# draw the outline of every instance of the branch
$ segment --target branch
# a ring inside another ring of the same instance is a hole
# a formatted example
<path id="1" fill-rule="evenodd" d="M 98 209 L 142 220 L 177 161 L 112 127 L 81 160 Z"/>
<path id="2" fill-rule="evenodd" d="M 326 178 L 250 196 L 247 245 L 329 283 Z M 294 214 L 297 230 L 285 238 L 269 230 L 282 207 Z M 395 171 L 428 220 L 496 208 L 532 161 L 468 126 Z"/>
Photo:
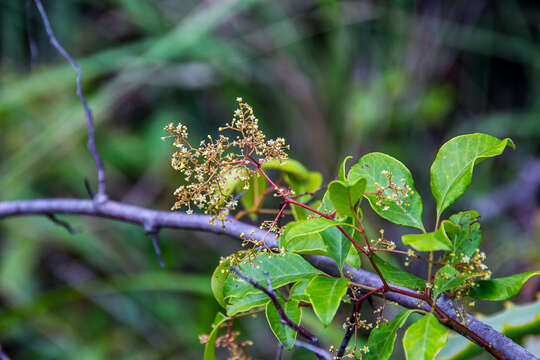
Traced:
<path id="1" fill-rule="evenodd" d="M 36 200 L 0 202 L 0 219 L 17 216 L 59 214 L 85 215 L 106 218 L 159 228 L 171 228 L 203 231 L 226 235 L 236 238 L 241 238 L 241 233 L 248 234 L 255 240 L 262 240 L 267 232 L 255 227 L 232 219 L 226 222 L 224 227 L 209 224 L 210 217 L 205 215 L 188 215 L 183 213 L 153 210 L 109 200 L 97 208 L 91 200 L 67 199 L 41 199 Z M 502 334 L 470 315 L 466 315 L 467 319 L 467 327 L 473 331 L 482 338 L 487 340 L 496 350 L 509 359 L 536 359 L 532 354 Z M 344 272 L 348 278 L 357 283 L 373 288 L 377 288 L 383 285 L 377 275 L 362 269 L 356 269 L 344 264 Z M 311 255 L 305 258 L 315 267 L 333 276 L 339 276 L 339 271 L 334 261 L 328 257 Z M 418 299 L 394 292 L 385 292 L 386 298 L 408 308 L 418 309 Z M 443 295 L 439 299 L 437 304 L 448 316 L 457 321 L 461 320 L 456 313 L 450 300 Z M 266 237 L 265 241 L 268 247 L 277 247 L 278 243 L 274 237 Z M 412 290 L 391 284 L 392 288 L 411 292 Z M 429 311 L 429 306 L 423 304 L 422 309 Z"/>
<path id="2" fill-rule="evenodd" d="M 82 69 L 60 44 L 57 40 L 48 19 L 47 15 L 41 2 L 41 0 L 33 0 L 40 14 L 51 45 L 69 62 L 76 72 L 77 95 L 78 95 L 84 109 L 87 121 L 88 135 L 88 147 L 94 159 L 96 165 L 98 178 L 98 191 L 97 196 L 95 199 L 99 205 L 107 200 L 104 169 L 102 161 L 95 144 L 95 133 L 93 121 L 93 116 L 83 92 L 81 80 L 82 74 Z"/>

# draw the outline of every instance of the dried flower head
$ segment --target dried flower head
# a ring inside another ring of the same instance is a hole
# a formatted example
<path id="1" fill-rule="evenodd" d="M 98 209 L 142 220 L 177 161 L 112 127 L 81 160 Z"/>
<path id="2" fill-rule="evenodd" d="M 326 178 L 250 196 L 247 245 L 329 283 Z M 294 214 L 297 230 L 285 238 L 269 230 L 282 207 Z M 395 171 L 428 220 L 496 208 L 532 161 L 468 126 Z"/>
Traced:
<path id="1" fill-rule="evenodd" d="M 249 187 L 249 178 L 256 169 L 252 165 L 260 164 L 266 161 L 273 160 L 286 161 L 289 147 L 283 138 L 278 138 L 274 140 L 267 140 L 263 132 L 259 129 L 258 120 L 254 115 L 252 107 L 243 102 L 242 98 L 237 98 L 238 108 L 234 113 L 232 121 L 219 129 L 219 132 L 229 130 L 235 134 L 232 138 L 220 134 L 216 140 L 210 136 L 200 142 L 199 146 L 193 147 L 188 140 L 188 130 L 185 125 L 179 124 L 175 126 L 171 122 L 163 129 L 170 134 L 161 139 L 166 139 L 171 137 L 175 140 L 172 145 L 178 149 L 172 156 L 171 164 L 174 169 L 181 172 L 187 185 L 180 185 L 174 193 L 176 201 L 172 208 L 174 210 L 186 207 L 188 213 L 192 213 L 192 205 L 200 208 L 204 213 L 212 215 L 214 220 L 224 220 L 231 210 L 236 208 L 237 202 L 232 193 L 235 186 L 238 182 L 244 182 L 244 188 Z"/>

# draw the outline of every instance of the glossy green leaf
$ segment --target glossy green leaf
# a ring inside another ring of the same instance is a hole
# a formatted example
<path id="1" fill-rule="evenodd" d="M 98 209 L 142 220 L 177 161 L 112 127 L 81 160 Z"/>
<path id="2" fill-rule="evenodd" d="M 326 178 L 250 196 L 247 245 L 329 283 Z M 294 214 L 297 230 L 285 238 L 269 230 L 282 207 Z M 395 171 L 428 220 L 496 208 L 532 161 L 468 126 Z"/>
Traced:
<path id="1" fill-rule="evenodd" d="M 352 159 L 352 156 L 347 156 L 340 165 L 338 175 L 338 180 L 345 181 L 347 180 L 346 173 L 346 164 L 349 159 Z"/>
<path id="2" fill-rule="evenodd" d="M 308 296 L 305 291 L 306 291 L 307 286 L 311 280 L 312 279 L 305 279 L 307 280 L 302 280 L 295 283 L 291 288 L 289 294 L 289 298 L 292 300 L 302 301 L 310 303 L 310 300 Z"/>
<path id="3" fill-rule="evenodd" d="M 230 298 L 230 304 L 226 304 L 227 316 L 233 316 L 239 313 L 248 311 L 266 304 L 268 300 L 268 296 L 260 291 L 259 292 L 242 297 L 241 298 L 235 297 Z"/>
<path id="4" fill-rule="evenodd" d="M 299 178 L 303 178 L 307 177 L 308 171 L 299 161 L 290 158 L 285 161 L 281 162 L 278 160 L 273 160 L 265 161 L 262 165 L 262 169 L 272 169 L 284 172 L 284 173 L 291 174 Z"/>
<path id="5" fill-rule="evenodd" d="M 337 226 L 352 226 L 346 223 L 320 217 L 321 218 L 311 218 L 294 222 L 287 226 L 286 230 L 282 236 L 283 238 L 283 244 L 287 245 L 296 238 L 313 234 L 317 234 L 329 228 Z"/>
<path id="6" fill-rule="evenodd" d="M 328 193 L 333 204 L 338 213 L 343 216 L 356 217 L 355 207 L 361 200 L 366 188 L 367 180 L 360 177 L 348 182 L 337 180 L 331 182 L 328 187 Z"/>
<path id="7" fill-rule="evenodd" d="M 471 182 L 474 166 L 487 158 L 496 156 L 501 154 L 508 145 L 515 149 L 515 146 L 512 140 L 508 138 L 501 140 L 495 137 L 484 134 L 476 133 L 456 137 L 445 143 L 440 149 L 430 169 L 431 179 L 430 184 L 433 195 L 437 203 L 437 217 L 439 218 L 443 211 L 465 192 Z"/>
<path id="8" fill-rule="evenodd" d="M 459 233 L 452 233 L 448 232 L 448 236 L 451 240 L 453 244 L 453 248 L 452 252 L 457 255 L 449 259 L 450 262 L 459 261 L 464 256 L 471 257 L 480 245 L 482 239 L 482 235 L 480 229 L 480 224 L 476 221 L 480 215 L 477 211 L 472 210 L 458 213 L 450 216 L 449 220 L 460 227 Z"/>
<path id="9" fill-rule="evenodd" d="M 410 288 L 422 290 L 425 288 L 425 281 L 422 279 L 416 276 L 398 268 L 386 262 L 379 257 L 375 255 L 373 256 L 373 260 L 381 272 L 384 278 L 389 282 L 398 285 Z"/>
<path id="10" fill-rule="evenodd" d="M 411 313 L 415 312 L 412 310 L 408 310 L 396 316 L 392 321 L 381 324 L 370 332 L 367 344 L 369 351 L 361 358 L 364 360 L 386 360 L 392 355 L 397 334 L 397 330 L 403 326 Z"/>
<path id="11" fill-rule="evenodd" d="M 224 259 L 216 268 L 213 273 L 211 279 L 211 289 L 215 299 L 223 307 L 227 306 L 226 305 L 223 292 L 228 276 L 229 277 L 230 273 L 229 269 L 230 265 L 230 259 Z"/>
<path id="12" fill-rule="evenodd" d="M 266 280 L 265 271 L 269 272 L 272 285 L 276 289 L 286 284 L 310 277 L 321 273 L 299 255 L 288 253 L 284 255 L 274 255 L 270 256 L 265 253 L 261 253 L 253 260 L 253 264 L 248 263 L 240 265 L 240 270 L 247 276 L 262 284 L 266 284 Z M 223 293 L 226 300 L 229 297 L 241 297 L 259 292 L 252 285 L 240 279 L 234 279 L 234 276 L 229 276 L 225 284 Z"/>
<path id="13" fill-rule="evenodd" d="M 448 231 L 459 232 L 459 227 L 451 222 L 449 221 L 443 221 L 438 231 L 419 234 L 408 234 L 402 236 L 402 241 L 404 245 L 409 245 L 418 251 L 429 251 L 444 250 L 448 251 L 452 250 L 452 243 L 447 234 Z"/>
<path id="14" fill-rule="evenodd" d="M 341 277 L 339 278 L 329 277 L 321 275 L 313 278 L 309 283 L 306 289 L 306 293 L 309 297 L 313 306 L 314 311 L 317 316 L 325 326 L 329 325 L 334 317 L 338 309 L 342 299 L 347 290 L 348 284 L 348 279 Z"/>
<path id="15" fill-rule="evenodd" d="M 293 241 L 288 242 L 287 244 L 282 246 L 288 252 L 305 255 L 309 254 L 314 255 L 321 255 L 328 256 L 328 251 L 326 245 L 321 236 L 321 232 L 317 234 L 311 234 L 309 235 L 296 237 Z"/>
<path id="16" fill-rule="evenodd" d="M 351 247 L 351 243 L 341 232 L 337 227 L 331 227 L 319 233 L 326 246 L 329 256 L 335 261 L 338 266 L 340 273 L 342 272 L 343 266 L 348 254 Z"/>
<path id="17" fill-rule="evenodd" d="M 215 344 L 218 334 L 220 328 L 223 323 L 229 319 L 221 313 L 217 313 L 214 322 L 212 326 L 212 330 L 209 335 L 207 343 L 205 344 L 204 355 L 204 360 L 216 360 L 215 351 Z"/>
<path id="18" fill-rule="evenodd" d="M 268 301 L 266 307 L 266 317 L 271 329 L 278 340 L 283 344 L 286 349 L 291 349 L 296 339 L 297 333 L 292 328 L 285 324 L 281 323 L 281 319 L 280 315 L 272 301 Z M 299 305 L 298 301 L 292 300 L 285 302 L 279 296 L 279 301 L 288 318 L 295 323 L 299 324 L 301 320 L 302 310 L 298 305 Z"/>
<path id="19" fill-rule="evenodd" d="M 403 338 L 403 344 L 407 360 L 433 360 L 437 354 L 446 343 L 448 333 L 448 329 L 441 324 L 433 314 L 429 313 L 410 326 L 406 331 Z"/>
<path id="20" fill-rule="evenodd" d="M 412 227 L 424 230 L 422 219 L 422 202 L 421 198 L 414 188 L 414 181 L 410 172 L 405 165 L 396 159 L 388 155 L 380 153 L 371 153 L 362 157 L 357 164 L 354 165 L 349 172 L 348 179 L 350 181 L 360 177 L 365 177 L 367 180 L 366 192 L 375 192 L 377 189 L 376 182 L 380 188 L 388 185 L 388 179 L 381 173 L 388 170 L 392 175 L 392 182 L 399 186 L 402 186 L 401 180 L 403 179 L 412 190 L 407 199 L 408 203 L 399 205 L 394 201 L 386 201 L 384 205 L 378 205 L 376 195 L 374 194 L 364 194 L 374 211 L 380 216 L 396 224 Z M 391 190 L 386 190 L 388 196 Z"/>
<path id="21" fill-rule="evenodd" d="M 533 276 L 540 274 L 540 270 L 537 270 L 513 275 L 506 277 L 487 280 L 479 280 L 477 283 L 478 286 L 472 289 L 469 295 L 474 298 L 482 300 L 495 301 L 501 301 L 506 300 L 516 295 L 520 290 L 527 280 Z"/>
<path id="22" fill-rule="evenodd" d="M 473 275 L 459 275 L 459 273 L 454 267 L 450 265 L 446 265 L 438 270 L 435 275 L 433 289 L 433 297 L 436 299 L 440 294 L 444 292 L 455 288 L 462 284 L 465 280 L 471 277 Z"/>

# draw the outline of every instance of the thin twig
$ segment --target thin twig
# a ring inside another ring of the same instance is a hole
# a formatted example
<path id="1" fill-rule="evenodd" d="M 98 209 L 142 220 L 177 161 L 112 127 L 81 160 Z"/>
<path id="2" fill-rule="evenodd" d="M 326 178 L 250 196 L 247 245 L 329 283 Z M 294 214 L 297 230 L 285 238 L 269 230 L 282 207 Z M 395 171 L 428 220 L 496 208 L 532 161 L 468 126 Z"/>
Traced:
<path id="1" fill-rule="evenodd" d="M 46 216 L 54 223 L 60 226 L 65 228 L 70 234 L 75 234 L 77 231 L 70 223 L 64 220 L 57 218 L 56 215 L 52 214 L 47 214 Z"/>
<path id="2" fill-rule="evenodd" d="M 26 0 L 25 5 L 26 28 L 27 32 L 27 38 L 29 47 L 30 55 L 29 66 L 30 70 L 33 70 L 36 62 L 37 54 L 37 47 L 35 39 L 33 35 L 33 31 L 32 22 L 30 14 L 30 10 L 31 0 Z"/>
<path id="3" fill-rule="evenodd" d="M 165 266 L 162 256 L 159 244 L 158 232 L 157 231 L 153 233 L 152 232 L 151 236 L 154 249 L 156 255 L 158 259 L 159 264 L 161 268 L 164 268 Z"/>
<path id="4" fill-rule="evenodd" d="M 94 200 L 95 194 L 87 178 L 85 176 L 84 179 L 84 184 L 87 191 L 87 192 L 92 200 L 93 198 Z"/>
<path id="5" fill-rule="evenodd" d="M 264 272 L 267 280 L 268 289 L 263 286 L 255 280 L 242 273 L 241 271 L 234 266 L 231 266 L 230 269 L 232 271 L 245 281 L 252 285 L 252 286 L 266 294 L 271 300 L 279 314 L 282 322 L 297 332 L 312 343 L 316 345 L 318 338 L 309 332 L 309 331 L 295 323 L 288 317 L 281 305 L 272 287 L 270 278 L 268 272 Z"/>
<path id="6" fill-rule="evenodd" d="M 93 116 L 83 92 L 81 79 L 82 75 L 82 69 L 60 44 L 57 40 L 48 19 L 48 17 L 40 0 L 33 0 L 40 14 L 51 45 L 67 60 L 74 69 L 76 73 L 77 94 L 81 102 L 84 109 L 87 121 L 88 135 L 88 147 L 94 159 L 97 168 L 98 184 L 98 191 L 97 196 L 95 199 L 98 204 L 101 204 L 107 200 L 104 169 L 102 161 L 95 144 L 95 133 L 93 121 Z"/>

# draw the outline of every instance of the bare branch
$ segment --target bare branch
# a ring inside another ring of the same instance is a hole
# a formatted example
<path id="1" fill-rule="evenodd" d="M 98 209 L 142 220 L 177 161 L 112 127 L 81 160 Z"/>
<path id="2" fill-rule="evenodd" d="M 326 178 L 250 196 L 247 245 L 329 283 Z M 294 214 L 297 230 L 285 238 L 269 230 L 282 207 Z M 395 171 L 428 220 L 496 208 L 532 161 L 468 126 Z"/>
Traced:
<path id="1" fill-rule="evenodd" d="M 262 240 L 266 232 L 256 227 L 232 219 L 225 222 L 225 227 L 209 224 L 210 216 L 202 215 L 188 215 L 183 213 L 153 210 L 109 200 L 97 209 L 91 200 L 67 199 L 38 199 L 40 200 L 14 201 L 0 202 L 0 219 L 15 216 L 59 214 L 85 215 L 112 219 L 143 225 L 152 223 L 155 227 L 205 231 L 240 238 L 242 233 L 247 234 L 254 240 Z M 509 359 L 536 359 L 531 353 L 502 334 L 470 315 L 466 315 L 468 328 L 472 330 L 483 339 L 487 339 L 494 348 Z M 357 283 L 373 288 L 383 286 L 377 275 L 362 269 L 357 269 L 345 264 L 343 271 L 349 279 Z M 339 271 L 334 261 L 327 257 L 314 255 L 310 255 L 305 258 L 317 268 L 333 276 L 339 276 Z M 385 292 L 386 298 L 408 308 L 417 309 L 419 300 L 408 296 L 393 292 Z M 455 313 L 450 299 L 442 295 L 436 304 L 450 317 L 458 321 L 462 319 Z M 279 246 L 276 238 L 267 236 L 265 242 L 270 248 Z M 429 306 L 422 305 L 422 309 L 429 311 Z M 392 288 L 407 289 L 392 284 Z"/>
<path id="2" fill-rule="evenodd" d="M 101 204 L 107 200 L 104 169 L 102 161 L 95 144 L 95 133 L 93 121 L 93 116 L 83 92 L 81 80 L 82 74 L 82 69 L 60 44 L 57 40 L 48 19 L 47 15 L 41 2 L 41 0 L 33 0 L 41 16 L 50 42 L 56 49 L 70 64 L 76 72 L 77 95 L 78 95 L 83 106 L 87 120 L 88 136 L 88 147 L 94 159 L 97 168 L 98 182 L 98 191 L 97 196 L 95 199 L 98 204 Z"/>

